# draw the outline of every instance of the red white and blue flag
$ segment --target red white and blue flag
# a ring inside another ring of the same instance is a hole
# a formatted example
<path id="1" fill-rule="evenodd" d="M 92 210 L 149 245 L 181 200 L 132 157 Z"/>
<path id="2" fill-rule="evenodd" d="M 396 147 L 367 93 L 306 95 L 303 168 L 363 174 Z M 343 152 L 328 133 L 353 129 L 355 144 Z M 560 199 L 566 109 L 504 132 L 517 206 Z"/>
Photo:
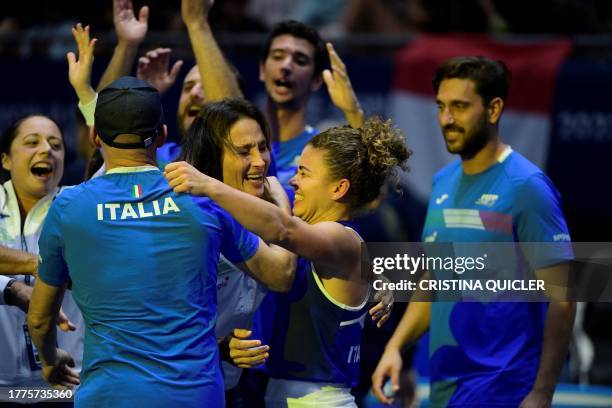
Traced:
<path id="1" fill-rule="evenodd" d="M 551 116 L 557 76 L 562 64 L 572 51 L 571 42 L 564 40 L 558 40 L 534 43 L 503 42 L 488 37 L 468 35 L 439 36 L 423 34 L 396 55 L 389 113 L 396 125 L 403 130 L 414 153 L 410 160 L 411 172 L 403 181 L 417 197 L 426 203 L 430 194 L 432 177 L 436 172 L 456 158 L 447 152 L 438 123 L 432 80 L 436 67 L 449 58 L 462 55 L 476 55 L 504 61 L 512 73 L 510 92 L 500 126 L 501 139 L 541 168 L 545 168 L 551 129 Z"/>

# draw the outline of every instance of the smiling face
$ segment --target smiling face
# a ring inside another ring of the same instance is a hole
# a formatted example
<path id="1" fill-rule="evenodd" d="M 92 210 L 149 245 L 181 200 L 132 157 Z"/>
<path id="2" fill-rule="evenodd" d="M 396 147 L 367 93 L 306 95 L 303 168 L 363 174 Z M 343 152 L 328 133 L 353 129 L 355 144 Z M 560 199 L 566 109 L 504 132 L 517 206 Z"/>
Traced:
<path id="1" fill-rule="evenodd" d="M 291 186 L 295 189 L 295 197 L 293 211 L 294 215 L 311 224 L 322 217 L 320 215 L 329 213 L 337 204 L 334 199 L 334 192 L 337 187 L 337 181 L 333 180 L 330 175 L 328 167 L 325 161 L 325 150 L 312 147 L 309 143 L 304 149 L 300 158 L 298 169 L 296 174 L 290 181 Z"/>
<path id="2" fill-rule="evenodd" d="M 244 117 L 234 123 L 230 130 L 229 141 L 233 147 L 225 146 L 223 150 L 222 168 L 223 174 L 223 182 L 235 188 L 247 193 L 258 197 L 262 197 L 264 193 L 264 182 L 270 162 L 270 152 L 263 132 L 257 121 L 250 118 Z"/>
<path id="3" fill-rule="evenodd" d="M 271 42 L 268 54 L 264 62 L 260 64 L 260 79 L 264 84 L 269 97 L 277 104 L 293 107 L 301 107 L 305 105 L 311 92 L 318 90 L 322 83 L 321 75 L 314 75 L 315 69 L 315 47 L 306 39 L 295 37 L 289 34 L 284 34 L 276 37 Z"/>
<path id="4" fill-rule="evenodd" d="M 12 142 L 8 153 L 2 153 L 2 165 L 4 169 L 10 172 L 12 182 L 19 199 L 33 202 L 37 201 L 57 187 L 63 174 L 64 162 L 64 147 L 62 133 L 54 122 L 44 116 L 33 116 L 24 120 L 17 129 L 15 137 Z"/>
<path id="5" fill-rule="evenodd" d="M 184 80 L 178 107 L 177 112 L 177 125 L 180 136 L 184 136 L 193 122 L 201 107 L 204 103 L 204 97 L 201 80 L 201 77 L 197 66 L 194 66 L 188 73 Z"/>
<path id="6" fill-rule="evenodd" d="M 438 106 L 438 119 L 449 153 L 458 154 L 465 159 L 471 158 L 485 146 L 490 138 L 489 120 L 486 108 L 481 97 L 476 91 L 474 82 L 469 79 L 454 78 L 443 80 L 440 84 L 436 98 L 436 102 Z"/>

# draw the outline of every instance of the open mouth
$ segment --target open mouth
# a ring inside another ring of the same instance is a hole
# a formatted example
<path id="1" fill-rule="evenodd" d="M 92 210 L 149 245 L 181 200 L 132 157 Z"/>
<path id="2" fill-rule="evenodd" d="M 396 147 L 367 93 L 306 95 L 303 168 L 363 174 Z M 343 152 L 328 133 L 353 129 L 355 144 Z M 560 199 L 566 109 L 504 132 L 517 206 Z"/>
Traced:
<path id="1" fill-rule="evenodd" d="M 275 81 L 274 79 L 274 84 L 278 87 L 282 87 L 287 89 L 291 89 L 293 85 L 291 82 L 284 79 L 276 79 Z"/>
<path id="2" fill-rule="evenodd" d="M 47 178 L 53 171 L 53 169 L 51 165 L 47 163 L 35 163 L 31 168 L 31 173 L 40 178 Z"/>
<path id="3" fill-rule="evenodd" d="M 301 194 L 296 192 L 294 196 L 294 201 L 302 201 L 304 198 L 305 197 Z"/>
<path id="4" fill-rule="evenodd" d="M 262 174 L 259 174 L 255 175 L 247 175 L 246 178 L 245 176 L 246 180 L 253 182 L 263 182 L 263 180 L 264 178 Z"/>
<path id="5" fill-rule="evenodd" d="M 187 116 L 192 117 L 196 117 L 199 112 L 201 108 L 199 105 L 190 105 L 187 109 L 186 114 L 187 112 Z"/>

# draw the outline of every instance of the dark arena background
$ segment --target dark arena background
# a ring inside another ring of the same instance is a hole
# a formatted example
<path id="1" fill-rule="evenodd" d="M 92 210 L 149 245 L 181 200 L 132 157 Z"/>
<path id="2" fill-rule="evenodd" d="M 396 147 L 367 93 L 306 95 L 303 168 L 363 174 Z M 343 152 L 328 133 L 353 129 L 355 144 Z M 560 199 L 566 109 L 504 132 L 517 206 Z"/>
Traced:
<path id="1" fill-rule="evenodd" d="M 259 57 L 268 31 L 278 20 L 293 19 L 315 26 L 324 40 L 332 43 L 344 64 L 365 115 L 389 118 L 402 130 L 414 155 L 409 159 L 410 172 L 401 176 L 401 193 L 389 185 L 377 210 L 356 220 L 364 240 L 375 242 L 420 242 L 434 174 L 456 158 L 447 152 L 437 119 L 438 111 L 431 82 L 436 66 L 457 55 L 480 55 L 504 61 L 512 73 L 510 91 L 500 125 L 501 139 L 545 172 L 560 192 L 562 208 L 573 242 L 610 242 L 612 227 L 612 0 L 216 0 L 208 19 L 222 52 L 243 77 L 247 98 L 263 108 L 267 94 L 259 78 Z M 112 1 L 57 1 L 25 0 L 0 3 L 0 129 L 4 130 L 15 117 L 34 112 L 54 117 L 63 128 L 66 150 L 65 170 L 61 186 L 82 183 L 92 150 L 77 105 L 77 98 L 68 80 L 66 53 L 75 50 L 71 29 L 77 23 L 91 26 L 91 35 L 97 39 L 91 83 L 96 85 L 108 64 L 117 41 L 113 25 Z M 605 302 L 579 302 L 572 338 L 553 400 L 553 407 L 612 407 L 612 304 Z M 175 115 L 184 77 L 195 62 L 181 14 L 180 0 L 133 1 L 135 10 L 146 4 L 150 9 L 147 34 L 138 49 L 136 58 L 157 47 L 172 48 L 171 62 L 181 59 L 185 61 L 175 83 L 162 97 L 169 139 L 178 142 Z M 360 407 L 381 407 L 370 390 L 370 378 L 407 305 L 396 301 L 389 321 L 379 330 L 367 318 L 361 345 L 361 380 L 353 392 Z M 404 350 L 401 388 L 393 406 L 429 406 L 428 335 L 416 344 Z M 307 123 L 320 130 L 345 123 L 343 113 L 333 105 L 324 83 L 308 103 Z M 246 397 L 243 406 L 259 406 Z M 135 76 L 136 62 L 130 72 Z M 11 385 L 0 383 L 5 390 Z"/>

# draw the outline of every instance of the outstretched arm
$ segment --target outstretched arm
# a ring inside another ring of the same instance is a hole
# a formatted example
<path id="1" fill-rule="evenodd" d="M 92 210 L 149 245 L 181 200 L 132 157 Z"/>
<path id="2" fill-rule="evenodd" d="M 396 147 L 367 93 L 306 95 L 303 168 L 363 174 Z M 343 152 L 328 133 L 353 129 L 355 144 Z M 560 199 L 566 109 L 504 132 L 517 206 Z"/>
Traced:
<path id="1" fill-rule="evenodd" d="M 182 0 L 181 7 L 182 17 L 187 29 L 200 74 L 205 98 L 208 102 L 221 100 L 225 98 L 242 97 L 237 81 L 215 40 L 208 22 L 208 15 L 215 0 Z"/>
<path id="2" fill-rule="evenodd" d="M 363 126 L 364 120 L 364 113 L 352 87 L 345 65 L 336 52 L 332 44 L 326 43 L 327 48 L 331 63 L 331 71 L 327 69 L 323 71 L 323 77 L 332 101 L 338 108 L 342 110 L 349 125 L 355 128 Z"/>
<path id="3" fill-rule="evenodd" d="M 2 246 L 0 246 L 0 275 L 18 275 L 22 274 L 27 275 L 36 275 L 38 264 L 38 257 L 34 254 Z"/>
<path id="4" fill-rule="evenodd" d="M 38 258 L 35 254 L 0 246 L 0 275 L 37 275 L 38 267 Z M 20 281 L 13 281 L 12 285 L 7 289 L 6 286 L 11 277 L 1 276 L 0 283 L 0 304 L 13 305 L 21 309 L 24 313 L 28 313 L 32 291 L 32 287 L 27 284 Z M 73 331 L 77 328 L 60 309 L 58 325 L 62 331 Z"/>
<path id="5" fill-rule="evenodd" d="M 361 243 L 356 234 L 335 222 L 323 222 L 311 225 L 296 217 L 288 214 L 273 204 L 235 189 L 215 179 L 201 173 L 186 162 L 177 162 L 166 165 L 165 172 L 171 187 L 178 193 L 187 193 L 209 197 L 229 213 L 243 226 L 261 237 L 264 241 L 277 244 L 307 259 L 315 261 L 320 265 L 328 266 L 336 271 L 344 271 L 354 267 L 355 259 L 359 260 Z"/>
<path id="6" fill-rule="evenodd" d="M 241 266 L 241 269 L 273 291 L 282 292 L 289 291 L 293 283 L 297 264 L 297 258 L 293 253 L 279 246 L 272 244 L 267 244 L 260 240 L 259 250 L 257 254 Z M 273 203 L 279 208 L 287 214 L 291 216 L 291 207 L 285 191 L 279 181 L 274 177 L 268 177 L 264 196 L 266 200 Z"/>
<path id="7" fill-rule="evenodd" d="M 113 0 L 113 19 L 118 41 L 108 66 L 103 74 L 97 87 L 98 91 L 102 89 L 117 79 L 125 75 L 129 75 L 138 52 L 138 48 L 146 35 L 148 27 L 148 22 L 149 10 L 148 6 L 143 6 L 139 11 L 137 19 L 134 13 L 133 5 L 131 0 Z"/>

